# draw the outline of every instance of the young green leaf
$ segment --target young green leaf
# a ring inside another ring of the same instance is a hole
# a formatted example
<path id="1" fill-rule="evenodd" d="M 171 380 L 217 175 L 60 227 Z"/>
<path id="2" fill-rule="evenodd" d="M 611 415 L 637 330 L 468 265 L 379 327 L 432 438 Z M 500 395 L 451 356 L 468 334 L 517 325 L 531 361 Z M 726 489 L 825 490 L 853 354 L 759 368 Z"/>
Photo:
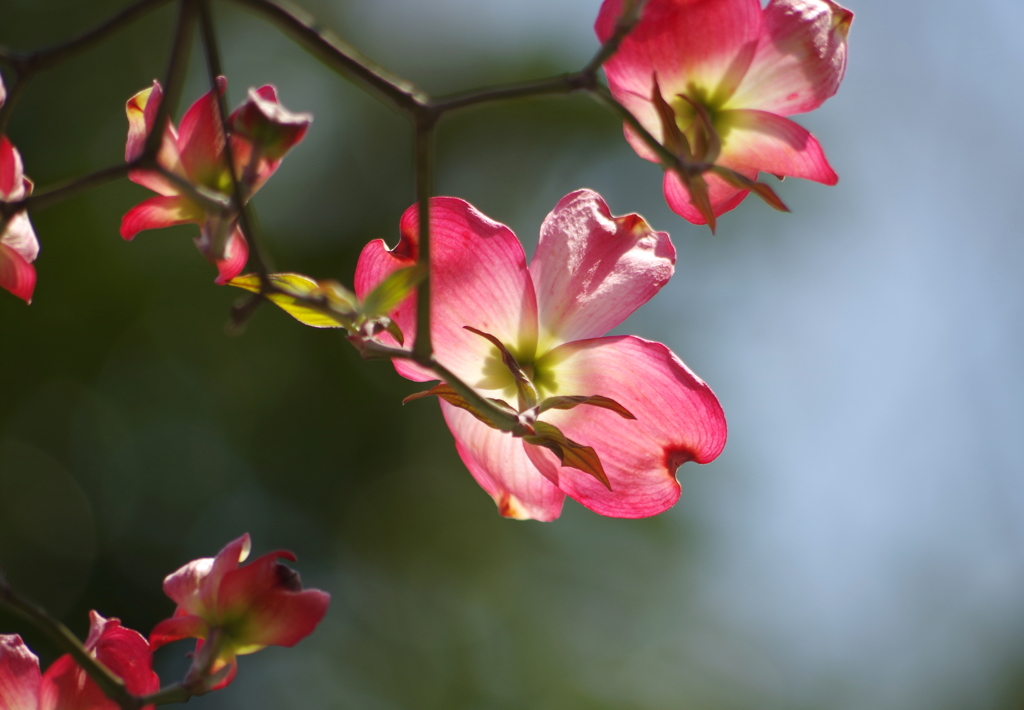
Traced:
<path id="1" fill-rule="evenodd" d="M 348 303 L 354 303 L 354 296 L 349 300 L 347 291 L 335 282 L 325 282 L 328 288 L 322 288 L 320 284 L 311 278 L 298 274 L 291 273 L 269 274 L 270 290 L 264 294 L 267 298 L 303 324 L 318 328 L 352 328 L 354 314 L 345 310 Z M 262 293 L 261 278 L 257 273 L 234 277 L 228 284 L 254 293 Z"/>
<path id="2" fill-rule="evenodd" d="M 363 316 L 370 318 L 385 316 L 401 303 L 426 276 L 427 270 L 424 264 L 417 264 L 412 266 L 399 269 L 393 272 L 368 294 L 362 303 L 360 311 Z"/>

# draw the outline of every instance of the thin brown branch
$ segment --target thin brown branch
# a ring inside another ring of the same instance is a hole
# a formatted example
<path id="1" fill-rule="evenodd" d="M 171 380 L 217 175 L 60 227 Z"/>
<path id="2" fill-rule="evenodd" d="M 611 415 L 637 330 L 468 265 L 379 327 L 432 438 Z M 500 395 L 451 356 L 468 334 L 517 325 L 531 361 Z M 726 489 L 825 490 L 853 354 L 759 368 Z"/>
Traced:
<path id="1" fill-rule="evenodd" d="M 14 67 L 19 77 L 52 67 L 98 44 L 114 33 L 139 19 L 145 15 L 163 5 L 168 4 L 172 0 L 138 0 L 95 27 L 68 41 L 30 52 L 18 52 L 0 48 L 0 62 L 4 62 Z"/>
<path id="2" fill-rule="evenodd" d="M 231 143 L 229 139 L 230 131 L 226 96 L 218 89 L 218 79 L 223 73 L 218 44 L 209 0 L 199 0 L 199 14 L 201 33 L 211 89 L 217 98 L 217 105 L 224 138 L 224 158 L 231 181 L 232 197 L 242 232 L 249 242 L 250 253 L 263 284 L 267 283 L 269 272 L 267 262 L 263 255 L 260 236 L 257 231 L 258 225 L 253 211 L 247 201 L 248 195 L 243 194 L 243 187 L 234 170 L 235 162 Z"/>
<path id="3" fill-rule="evenodd" d="M 332 34 L 317 27 L 314 20 L 298 8 L 269 0 L 233 0 L 237 3 L 259 14 L 278 27 L 330 67 L 347 77 L 351 77 L 370 88 L 394 107 L 409 115 L 413 115 L 427 104 L 427 97 L 410 83 L 388 72 Z"/>
<path id="4" fill-rule="evenodd" d="M 596 84 L 596 75 L 592 72 L 578 72 L 544 79 L 490 87 L 439 97 L 430 101 L 430 109 L 439 115 L 463 108 L 491 102 L 551 95 L 566 95 L 576 91 L 590 89 Z"/>
<path id="5" fill-rule="evenodd" d="M 583 69 L 578 72 L 543 79 L 483 88 L 440 97 L 429 102 L 430 108 L 438 115 L 462 108 L 491 102 L 550 95 L 565 95 L 581 90 L 593 90 L 598 86 L 597 73 L 600 68 L 618 49 L 621 43 L 639 22 L 646 0 L 627 0 L 627 5 L 622 15 L 618 18 L 614 32 Z"/>
<path id="6" fill-rule="evenodd" d="M 179 13 L 168 66 L 163 87 L 163 97 L 158 107 L 151 131 L 147 138 L 143 155 L 148 159 L 155 161 L 164 137 L 164 127 L 178 103 L 184 84 L 196 13 L 193 0 L 180 0 Z"/>
<path id="7" fill-rule="evenodd" d="M 0 213 L 5 218 L 9 218 L 20 211 L 42 209 L 114 180 L 125 176 L 136 164 L 127 163 L 104 168 L 73 180 L 58 187 L 12 202 L 0 202 Z"/>
<path id="8" fill-rule="evenodd" d="M 433 195 L 433 135 L 435 123 L 432 116 L 426 115 L 417 121 L 415 132 L 415 166 L 419 224 L 418 263 L 426 266 L 426 276 L 417 288 L 417 323 L 416 338 L 413 350 L 419 359 L 426 360 L 432 356 L 431 319 L 431 240 L 430 201 Z"/>

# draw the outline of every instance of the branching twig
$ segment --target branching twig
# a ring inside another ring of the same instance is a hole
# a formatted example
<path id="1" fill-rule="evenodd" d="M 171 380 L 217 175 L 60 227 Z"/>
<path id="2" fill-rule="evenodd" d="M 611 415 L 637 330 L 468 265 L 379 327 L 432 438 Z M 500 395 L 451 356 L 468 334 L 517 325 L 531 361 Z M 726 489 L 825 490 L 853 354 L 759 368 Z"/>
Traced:
<path id="1" fill-rule="evenodd" d="M 18 52 L 0 48 L 0 61 L 11 65 L 20 76 L 44 69 L 50 68 L 67 59 L 100 43 L 110 35 L 137 20 L 149 12 L 172 1 L 170 0 L 138 0 L 94 28 L 76 37 L 59 44 L 29 52 Z"/>
<path id="2" fill-rule="evenodd" d="M 410 83 L 391 74 L 330 33 L 317 27 L 313 19 L 297 8 L 265 0 L 233 0 L 237 3 L 259 14 L 276 25 L 333 69 L 348 77 L 354 78 L 383 97 L 394 107 L 411 116 L 427 103 L 427 97 Z"/>
<path id="3" fill-rule="evenodd" d="M 0 110 L 0 133 L 4 132 L 9 117 L 17 100 L 27 83 L 36 72 L 52 67 L 96 45 L 112 34 L 135 21 L 151 11 L 171 1 L 169 0 L 139 0 L 96 27 L 68 41 L 31 52 L 16 52 L 0 47 L 0 61 L 12 68 L 14 75 L 11 79 L 6 103 Z"/>
<path id="4" fill-rule="evenodd" d="M 546 95 L 564 95 L 580 90 L 592 91 L 599 86 L 597 74 L 604 63 L 614 55 L 621 43 L 639 22 L 646 0 L 627 0 L 628 5 L 618 20 L 612 36 L 606 41 L 583 69 L 574 73 L 520 83 L 488 87 L 437 98 L 430 102 L 430 108 L 439 115 L 462 108 L 491 102 Z"/>

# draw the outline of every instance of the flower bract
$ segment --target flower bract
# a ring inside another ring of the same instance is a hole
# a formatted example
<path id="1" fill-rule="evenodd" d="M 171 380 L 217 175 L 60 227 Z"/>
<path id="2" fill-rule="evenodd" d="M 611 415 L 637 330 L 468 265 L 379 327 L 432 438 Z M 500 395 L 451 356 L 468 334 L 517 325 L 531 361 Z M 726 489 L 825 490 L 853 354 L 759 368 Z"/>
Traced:
<path id="1" fill-rule="evenodd" d="M 739 205 L 760 173 L 804 178 L 830 185 L 838 180 L 817 140 L 805 129 L 785 117 L 814 110 L 837 91 L 846 67 L 847 35 L 854 14 L 830 0 L 771 0 L 764 9 L 759 0 L 649 0 L 643 8 L 642 19 L 604 66 L 611 92 L 658 141 L 684 158 L 717 167 L 703 174 L 703 198 L 674 171 L 666 171 L 663 188 L 671 209 L 690 221 L 700 225 Z M 604 0 L 594 29 L 602 42 L 612 37 L 624 0 Z M 624 133 L 640 157 L 659 162 L 657 154 L 628 125 Z"/>
<path id="2" fill-rule="evenodd" d="M 236 672 L 236 656 L 255 652 L 269 645 L 292 646 L 311 633 L 326 613 L 330 598 L 326 592 L 314 589 L 303 590 L 298 574 L 277 560 L 296 560 L 291 552 L 280 550 L 269 553 L 244 566 L 238 566 L 249 556 L 250 540 L 247 534 L 226 545 L 215 558 L 202 558 L 189 563 L 167 577 L 164 582 L 164 591 L 177 605 L 174 616 L 157 624 L 149 638 L 155 648 L 180 639 L 192 637 L 199 639 L 192 675 L 211 680 L 207 689 L 221 688 L 231 682 Z"/>
<path id="3" fill-rule="evenodd" d="M 0 635 L 0 707 L 4 710 L 119 710 L 118 704 L 107 697 L 70 655 L 61 656 L 42 675 L 36 657 L 17 635 Z M 153 672 L 150 646 L 142 635 L 121 625 L 118 619 L 106 619 L 93 610 L 90 614 L 90 633 L 84 645 L 91 654 L 124 682 L 127 690 L 135 696 L 142 697 L 158 692 L 160 684 L 158 676 Z"/>
<path id="4" fill-rule="evenodd" d="M 442 197 L 431 199 L 431 327 L 436 359 L 461 380 L 520 419 L 523 429 L 516 435 L 489 426 L 444 385 L 434 388 L 463 462 L 506 517 L 551 520 L 559 516 L 566 494 L 603 516 L 642 517 L 660 513 L 675 503 L 680 493 L 675 470 L 685 461 L 707 462 L 718 456 L 726 441 L 726 422 L 715 395 L 667 346 L 632 336 L 601 337 L 656 293 L 674 273 L 675 252 L 667 234 L 653 231 L 638 215 L 614 217 L 599 194 L 582 189 L 563 198 L 544 221 L 535 255 L 529 266 L 518 238 L 505 226 L 491 220 L 461 199 Z M 415 205 L 401 217 L 401 241 L 390 251 L 381 239 L 367 244 L 360 257 L 354 281 L 360 299 L 390 274 L 417 261 L 419 240 L 418 213 Z M 389 313 L 410 343 L 416 335 L 415 294 Z M 416 381 L 436 380 L 438 376 L 408 360 L 393 360 L 399 374 Z M 385 332 L 380 340 L 394 342 Z"/>
<path id="5" fill-rule="evenodd" d="M 269 85 L 250 90 L 248 99 L 227 118 L 229 130 L 226 138 L 218 106 L 227 82 L 220 77 L 217 92 L 210 91 L 194 103 L 183 116 L 177 129 L 168 120 L 156 158 L 157 164 L 174 178 L 151 169 L 132 170 L 129 176 L 131 180 L 158 193 L 130 210 L 122 219 L 121 235 L 129 240 L 142 230 L 191 223 L 201 226 L 196 246 L 219 270 L 218 283 L 226 283 L 242 272 L 248 256 L 248 245 L 238 223 L 238 212 L 233 206 L 233 184 L 237 180 L 243 201 L 247 201 L 275 171 L 284 155 L 303 138 L 311 120 L 311 115 L 288 112 L 278 101 L 275 88 Z M 154 126 L 162 97 L 161 85 L 155 80 L 153 86 L 132 97 L 126 107 L 129 123 L 125 159 L 130 162 L 143 156 L 147 139 Z M 228 151 L 233 164 L 229 169 Z"/>
<path id="6" fill-rule="evenodd" d="M 27 213 L 23 211 L 12 215 L 0 233 L 0 287 L 30 303 L 36 282 L 36 273 L 33 264 L 39 253 L 39 244 Z M 24 175 L 21 156 L 5 135 L 0 135 L 0 202 L 15 202 L 31 194 L 33 183 Z"/>

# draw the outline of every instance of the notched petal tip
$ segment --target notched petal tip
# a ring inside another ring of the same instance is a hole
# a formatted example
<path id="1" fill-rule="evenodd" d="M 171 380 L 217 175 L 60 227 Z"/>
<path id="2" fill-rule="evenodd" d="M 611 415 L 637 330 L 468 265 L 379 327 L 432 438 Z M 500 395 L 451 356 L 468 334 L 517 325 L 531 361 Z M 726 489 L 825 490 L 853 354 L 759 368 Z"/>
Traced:
<path id="1" fill-rule="evenodd" d="M 823 0 L 830 8 L 832 15 L 832 29 L 837 33 L 845 40 L 847 37 L 854 18 L 854 13 L 831 0 Z"/>

